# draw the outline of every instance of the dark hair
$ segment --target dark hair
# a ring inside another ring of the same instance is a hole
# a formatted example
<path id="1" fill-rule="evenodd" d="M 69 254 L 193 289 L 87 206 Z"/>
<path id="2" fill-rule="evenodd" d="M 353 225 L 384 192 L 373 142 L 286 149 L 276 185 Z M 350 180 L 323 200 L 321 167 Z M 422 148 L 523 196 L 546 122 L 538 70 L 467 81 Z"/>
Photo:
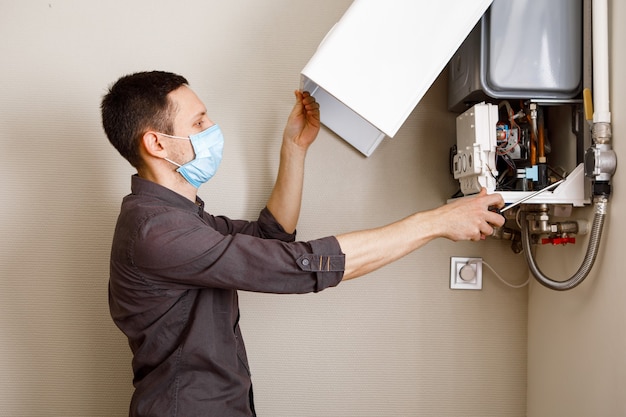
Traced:
<path id="1" fill-rule="evenodd" d="M 142 136 L 148 129 L 154 129 L 167 134 L 173 134 L 173 105 L 168 98 L 169 93 L 188 83 L 184 77 L 172 73 L 160 71 L 142 72 L 124 76 L 111 86 L 101 102 L 102 124 L 109 141 L 129 163 L 135 167 L 141 166 L 138 146 Z"/>

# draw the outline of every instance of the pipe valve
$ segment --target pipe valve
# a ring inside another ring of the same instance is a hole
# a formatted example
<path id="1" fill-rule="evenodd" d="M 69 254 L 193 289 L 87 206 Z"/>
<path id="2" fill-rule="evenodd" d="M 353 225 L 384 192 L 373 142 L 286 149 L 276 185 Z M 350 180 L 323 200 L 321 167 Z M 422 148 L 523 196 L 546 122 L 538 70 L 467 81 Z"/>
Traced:
<path id="1" fill-rule="evenodd" d="M 610 123 L 594 123 L 593 128 L 593 136 L 594 143 L 585 153 L 585 175 L 597 181 L 609 181 L 615 172 L 617 165 L 617 160 L 616 155 L 610 144 L 611 138 L 611 127 Z"/>

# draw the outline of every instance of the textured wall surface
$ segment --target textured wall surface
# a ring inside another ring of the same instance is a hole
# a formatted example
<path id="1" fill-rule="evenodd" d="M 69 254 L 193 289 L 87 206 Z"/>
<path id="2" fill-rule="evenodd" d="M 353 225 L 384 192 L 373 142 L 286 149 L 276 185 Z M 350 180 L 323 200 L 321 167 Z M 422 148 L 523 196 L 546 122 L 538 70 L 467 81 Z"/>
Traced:
<path id="1" fill-rule="evenodd" d="M 129 191 L 131 168 L 107 142 L 100 125 L 99 102 L 108 85 L 122 75 L 140 70 L 163 69 L 183 74 L 208 107 L 210 117 L 221 124 L 227 140 L 224 161 L 217 175 L 199 191 L 209 211 L 235 218 L 253 218 L 264 205 L 276 173 L 281 134 L 302 69 L 325 34 L 349 6 L 350 0 L 160 1 L 153 0 L 90 2 L 74 0 L 20 1 L 0 0 L 0 80 L 0 141 L 2 145 L 0 227 L 0 416 L 124 416 L 132 391 L 129 348 L 109 317 L 107 303 L 108 257 L 113 229 L 121 199 Z M 449 286 L 449 256 L 481 256 L 511 281 L 524 281 L 527 273 L 522 258 L 514 256 L 505 243 L 489 241 L 477 243 L 438 241 L 378 272 L 315 295 L 293 296 L 241 294 L 242 328 L 246 339 L 260 416 L 276 417 L 415 416 L 457 417 L 524 416 L 526 411 L 527 290 L 510 290 L 486 272 L 482 291 L 450 291 Z M 444 203 L 457 187 L 448 172 L 448 149 L 454 142 L 454 115 L 446 111 L 445 73 L 434 85 L 394 139 L 388 139 L 367 159 L 324 128 L 309 153 L 299 237 L 304 240 L 379 225 Z"/>

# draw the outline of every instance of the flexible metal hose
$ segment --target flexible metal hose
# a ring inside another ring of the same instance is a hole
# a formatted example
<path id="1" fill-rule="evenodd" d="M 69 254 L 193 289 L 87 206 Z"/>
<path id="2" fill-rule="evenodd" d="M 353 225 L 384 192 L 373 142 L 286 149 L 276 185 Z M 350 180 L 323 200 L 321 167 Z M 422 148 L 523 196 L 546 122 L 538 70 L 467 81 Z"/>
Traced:
<path id="1" fill-rule="evenodd" d="M 525 256 L 531 272 L 539 283 L 551 289 L 559 291 L 563 291 L 571 289 L 577 286 L 586 278 L 594 264 L 600 244 L 603 226 L 608 206 L 608 198 L 603 195 L 595 199 L 595 213 L 589 240 L 587 250 L 583 261 L 577 272 L 571 277 L 564 281 L 556 281 L 544 275 L 536 264 L 531 249 L 530 235 L 528 223 L 525 217 L 522 223 L 522 245 Z"/>

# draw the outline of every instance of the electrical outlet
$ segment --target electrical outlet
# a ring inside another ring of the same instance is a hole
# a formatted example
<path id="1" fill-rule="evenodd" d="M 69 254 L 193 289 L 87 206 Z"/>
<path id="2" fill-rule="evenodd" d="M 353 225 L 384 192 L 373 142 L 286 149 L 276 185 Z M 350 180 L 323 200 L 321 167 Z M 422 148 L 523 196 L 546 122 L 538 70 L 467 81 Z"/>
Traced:
<path id="1" fill-rule="evenodd" d="M 451 257 L 450 268 L 450 289 L 463 289 L 478 290 L 482 289 L 482 258 L 455 257 Z"/>

